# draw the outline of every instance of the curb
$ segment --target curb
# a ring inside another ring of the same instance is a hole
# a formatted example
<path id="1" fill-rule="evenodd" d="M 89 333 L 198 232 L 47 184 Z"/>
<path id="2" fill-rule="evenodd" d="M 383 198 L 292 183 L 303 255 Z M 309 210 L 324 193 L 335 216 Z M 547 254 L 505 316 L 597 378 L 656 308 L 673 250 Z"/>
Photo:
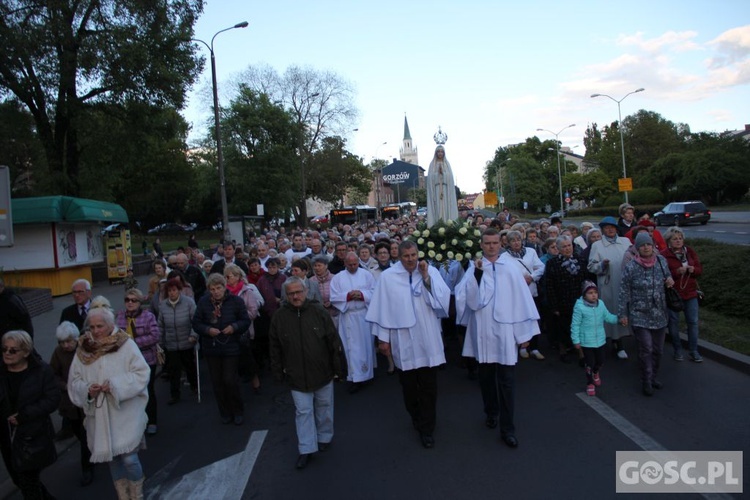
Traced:
<path id="1" fill-rule="evenodd" d="M 744 355 L 707 341 L 701 340 L 699 337 L 698 344 L 703 356 L 741 372 L 750 376 L 750 356 Z M 687 335 L 682 333 L 680 335 L 683 347 L 687 347 Z"/>

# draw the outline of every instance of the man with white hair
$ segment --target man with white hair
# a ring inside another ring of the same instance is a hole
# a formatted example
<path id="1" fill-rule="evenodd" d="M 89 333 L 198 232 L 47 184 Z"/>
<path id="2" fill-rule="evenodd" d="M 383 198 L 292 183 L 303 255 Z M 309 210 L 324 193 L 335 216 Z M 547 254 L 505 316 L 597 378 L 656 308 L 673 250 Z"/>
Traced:
<path id="1" fill-rule="evenodd" d="M 337 273 L 331 281 L 330 290 L 330 301 L 340 312 L 338 323 L 338 330 L 344 349 L 348 364 L 348 373 L 347 378 L 350 383 L 349 392 L 353 394 L 359 391 L 365 383 L 373 378 L 374 374 L 375 354 L 373 341 L 370 331 L 370 325 L 365 318 L 375 284 L 375 280 L 371 272 L 358 266 L 359 260 L 355 252 L 349 252 L 345 258 L 345 271 Z"/>
<path id="2" fill-rule="evenodd" d="M 59 322 L 69 321 L 77 326 L 80 332 L 83 330 L 84 323 L 90 307 L 92 294 L 91 285 L 89 281 L 85 279 L 79 279 L 74 281 L 71 288 L 74 304 L 64 308 L 61 314 Z"/>

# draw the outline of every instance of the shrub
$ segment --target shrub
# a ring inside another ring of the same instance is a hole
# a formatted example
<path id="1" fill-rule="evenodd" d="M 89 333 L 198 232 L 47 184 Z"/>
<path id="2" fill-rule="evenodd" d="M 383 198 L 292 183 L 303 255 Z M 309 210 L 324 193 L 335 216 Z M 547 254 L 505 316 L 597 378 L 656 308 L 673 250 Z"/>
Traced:
<path id="1" fill-rule="evenodd" d="M 740 318 L 747 318 L 747 312 L 750 308 L 750 275 L 747 264 L 750 260 L 750 247 L 723 243 L 705 239 L 691 239 L 685 242 L 695 250 L 703 266 L 703 274 L 698 280 L 700 288 L 707 295 L 703 306 L 720 314 Z"/>

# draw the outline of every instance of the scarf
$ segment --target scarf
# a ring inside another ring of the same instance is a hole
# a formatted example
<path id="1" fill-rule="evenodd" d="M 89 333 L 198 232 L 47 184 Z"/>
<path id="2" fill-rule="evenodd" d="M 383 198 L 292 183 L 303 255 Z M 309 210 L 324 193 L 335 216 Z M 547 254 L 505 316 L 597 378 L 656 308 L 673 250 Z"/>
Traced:
<path id="1" fill-rule="evenodd" d="M 646 258 L 642 257 L 640 253 L 636 253 L 634 259 L 640 265 L 645 268 L 653 268 L 657 260 L 657 257 L 655 253 L 650 256 L 651 257 Z"/>
<path id="2" fill-rule="evenodd" d="M 213 313 L 214 319 L 215 317 L 215 322 L 218 322 L 218 320 L 221 316 L 221 308 L 223 304 L 226 294 L 223 296 L 218 300 L 214 299 L 212 295 L 210 301 L 214 308 Z"/>
<path id="3" fill-rule="evenodd" d="M 687 259 L 687 248 L 683 246 L 682 250 L 677 251 L 679 250 L 670 249 L 675 256 L 680 262 L 682 265 L 686 265 L 688 260 Z"/>
<path id="4" fill-rule="evenodd" d="M 617 241 L 618 236 L 616 235 L 612 237 L 609 237 L 605 235 L 603 235 L 603 239 L 607 241 L 612 244 L 615 244 Z"/>
<path id="5" fill-rule="evenodd" d="M 239 294 L 243 288 L 244 284 L 242 281 L 238 281 L 236 285 L 232 286 L 228 284 L 226 286 L 227 290 L 233 295 L 239 295 Z"/>
<path id="6" fill-rule="evenodd" d="M 526 252 L 526 248 L 522 246 L 520 251 L 518 252 L 513 251 L 510 247 L 506 250 L 511 256 L 517 259 L 523 259 L 523 256 L 524 258 Z"/>
<path id="7" fill-rule="evenodd" d="M 102 356 L 111 352 L 115 352 L 130 338 L 126 333 L 119 329 L 115 329 L 109 336 L 99 339 L 94 339 L 90 332 L 87 333 L 82 336 L 76 354 L 79 360 L 85 365 L 91 364 Z"/>
<path id="8" fill-rule="evenodd" d="M 136 335 L 136 327 L 135 318 L 140 315 L 141 311 L 139 308 L 135 313 L 126 313 L 127 323 L 126 334 L 132 339 L 134 339 Z"/>
<path id="9" fill-rule="evenodd" d="M 576 258 L 572 256 L 567 258 L 559 255 L 561 262 L 561 267 L 566 270 L 569 274 L 573 276 L 577 275 L 581 268 L 580 264 Z"/>

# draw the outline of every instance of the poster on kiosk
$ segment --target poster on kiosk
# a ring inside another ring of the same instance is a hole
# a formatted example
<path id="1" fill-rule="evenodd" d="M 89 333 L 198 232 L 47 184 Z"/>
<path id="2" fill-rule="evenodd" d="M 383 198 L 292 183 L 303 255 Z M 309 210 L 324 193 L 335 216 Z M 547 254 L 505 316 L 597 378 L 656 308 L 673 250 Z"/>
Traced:
<path id="1" fill-rule="evenodd" d="M 127 276 L 133 265 L 130 232 L 128 229 L 120 229 L 112 231 L 108 231 L 105 238 L 108 277 L 110 284 L 122 283 Z"/>

